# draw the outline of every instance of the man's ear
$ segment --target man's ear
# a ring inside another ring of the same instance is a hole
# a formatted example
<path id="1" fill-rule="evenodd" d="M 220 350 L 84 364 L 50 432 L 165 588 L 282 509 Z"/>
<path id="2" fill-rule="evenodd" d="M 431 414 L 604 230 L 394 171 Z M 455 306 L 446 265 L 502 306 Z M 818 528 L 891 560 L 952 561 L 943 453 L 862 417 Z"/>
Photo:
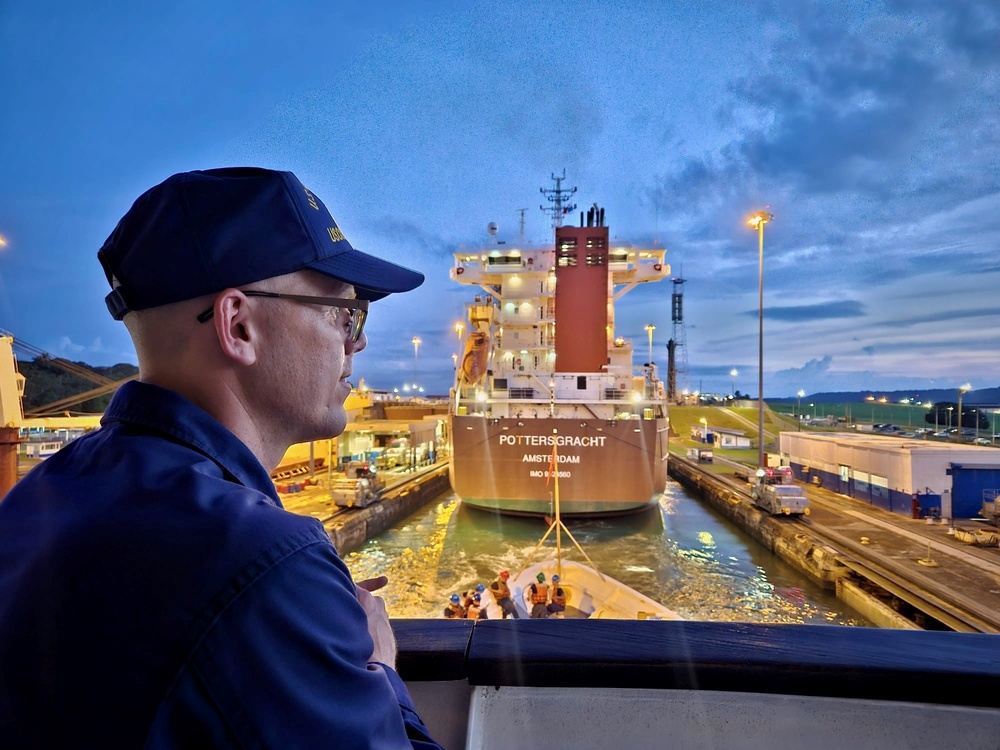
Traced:
<path id="1" fill-rule="evenodd" d="M 217 295 L 213 307 L 213 322 L 222 353 L 235 362 L 244 365 L 253 365 L 257 360 L 257 346 L 259 342 L 259 332 L 256 328 L 257 322 L 252 317 L 247 297 L 237 289 L 227 289 Z"/>

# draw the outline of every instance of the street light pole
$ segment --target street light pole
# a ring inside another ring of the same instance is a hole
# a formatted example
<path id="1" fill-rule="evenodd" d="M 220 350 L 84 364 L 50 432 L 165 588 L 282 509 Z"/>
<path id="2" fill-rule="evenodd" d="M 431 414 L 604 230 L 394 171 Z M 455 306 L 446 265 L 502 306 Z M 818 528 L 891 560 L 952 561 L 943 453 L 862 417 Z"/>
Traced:
<path id="1" fill-rule="evenodd" d="M 763 289 L 764 225 L 773 219 L 773 215 L 766 212 L 758 212 L 749 218 L 748 223 L 751 227 L 757 229 L 759 237 L 759 334 L 758 381 L 758 440 L 759 444 L 758 457 L 758 468 L 764 468 L 764 447 L 763 390 Z"/>
<path id="2" fill-rule="evenodd" d="M 648 335 L 649 345 L 649 364 L 652 365 L 653 361 L 653 333 L 656 327 L 653 323 L 648 323 L 644 328 Z"/>
<path id="3" fill-rule="evenodd" d="M 804 391 L 800 389 L 797 393 L 798 398 L 797 415 L 797 431 L 801 431 L 801 398 L 805 395 Z"/>
<path id="4" fill-rule="evenodd" d="M 958 442 L 963 442 L 963 428 L 962 405 L 962 398 L 963 394 L 973 389 L 971 385 L 967 383 L 959 387 L 958 392 L 958 429 L 957 436 Z"/>
<path id="5" fill-rule="evenodd" d="M 735 379 L 738 374 L 737 369 L 733 368 L 730 372 L 731 377 L 732 381 L 732 397 L 735 401 Z"/>
<path id="6" fill-rule="evenodd" d="M 414 347 L 414 377 L 415 385 L 418 378 L 418 353 L 419 347 L 422 341 L 418 336 L 414 336 L 411 341 Z"/>

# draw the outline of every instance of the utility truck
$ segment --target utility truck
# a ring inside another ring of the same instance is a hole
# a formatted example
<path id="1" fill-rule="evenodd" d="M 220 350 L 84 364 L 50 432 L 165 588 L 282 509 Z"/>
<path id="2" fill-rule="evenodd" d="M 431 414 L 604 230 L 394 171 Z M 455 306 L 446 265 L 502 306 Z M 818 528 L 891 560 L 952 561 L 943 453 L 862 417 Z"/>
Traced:
<path id="1" fill-rule="evenodd" d="M 795 484 L 792 471 L 789 467 L 758 469 L 751 485 L 751 496 L 755 505 L 772 515 L 809 515 L 808 500 L 801 487 Z"/>

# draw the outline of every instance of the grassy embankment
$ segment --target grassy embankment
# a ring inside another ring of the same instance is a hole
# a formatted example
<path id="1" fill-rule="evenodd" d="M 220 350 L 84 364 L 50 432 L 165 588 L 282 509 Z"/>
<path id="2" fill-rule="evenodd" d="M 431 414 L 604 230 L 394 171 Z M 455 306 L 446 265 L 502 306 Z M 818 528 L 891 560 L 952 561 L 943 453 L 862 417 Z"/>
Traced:
<path id="1" fill-rule="evenodd" d="M 679 455 L 685 455 L 688 449 L 698 447 L 702 448 L 711 447 L 714 453 L 732 460 L 755 465 L 758 459 L 757 438 L 756 428 L 758 412 L 753 408 L 731 410 L 751 423 L 750 425 L 742 421 L 725 409 L 714 406 L 671 406 L 669 410 L 671 431 L 670 436 L 670 452 Z M 691 429 L 700 427 L 700 421 L 704 417 L 709 428 L 726 428 L 744 431 L 750 438 L 753 447 L 749 449 L 722 449 L 715 445 L 708 446 L 691 438 Z M 794 423 L 789 419 L 776 414 L 765 408 L 764 432 L 775 435 L 782 430 L 794 429 Z M 705 468 L 719 474 L 733 474 L 732 468 L 722 464 L 706 464 Z M 765 451 L 774 450 L 775 446 L 772 440 L 765 439 Z"/>

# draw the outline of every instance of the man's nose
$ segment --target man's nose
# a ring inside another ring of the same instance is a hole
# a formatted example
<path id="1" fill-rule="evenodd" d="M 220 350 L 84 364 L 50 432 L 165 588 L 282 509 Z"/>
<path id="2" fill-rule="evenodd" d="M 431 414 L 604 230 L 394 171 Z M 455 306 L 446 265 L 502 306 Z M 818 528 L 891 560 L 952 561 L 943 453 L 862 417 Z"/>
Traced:
<path id="1" fill-rule="evenodd" d="M 351 354 L 362 351 L 367 345 L 367 335 L 363 331 L 357 342 L 349 341 L 348 349 Z"/>

